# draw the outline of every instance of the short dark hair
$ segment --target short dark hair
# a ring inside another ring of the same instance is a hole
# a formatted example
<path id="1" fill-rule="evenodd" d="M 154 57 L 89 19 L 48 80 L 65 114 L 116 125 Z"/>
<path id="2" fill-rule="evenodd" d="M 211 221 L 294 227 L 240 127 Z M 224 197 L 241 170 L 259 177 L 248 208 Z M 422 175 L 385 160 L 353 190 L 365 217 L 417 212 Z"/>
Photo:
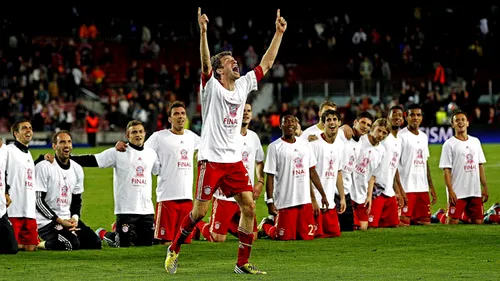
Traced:
<path id="1" fill-rule="evenodd" d="M 465 116 L 468 120 L 468 116 L 467 113 L 459 109 L 454 111 L 453 111 L 451 115 L 451 122 L 453 122 L 453 119 L 456 115 L 461 114 L 465 115 Z"/>
<path id="2" fill-rule="evenodd" d="M 19 129 L 21 123 L 25 123 L 26 122 L 30 123 L 31 126 L 31 121 L 27 119 L 23 119 L 19 120 L 15 122 L 14 123 L 11 127 L 11 132 L 15 140 L 15 137 L 14 132 L 17 132 Z"/>
<path id="3" fill-rule="evenodd" d="M 57 138 L 59 135 L 64 133 L 69 135 L 72 140 L 72 136 L 70 132 L 66 130 L 61 130 L 59 131 L 54 134 L 53 133 L 52 139 L 52 143 L 55 144 L 57 143 Z"/>
<path id="4" fill-rule="evenodd" d="M 232 56 L 232 52 L 230 51 L 224 51 L 220 52 L 211 57 L 211 61 L 212 69 L 213 73 L 218 80 L 220 77 L 220 75 L 215 71 L 220 68 L 221 68 L 222 62 L 221 63 L 221 58 L 225 56 Z"/>
<path id="5" fill-rule="evenodd" d="M 389 110 L 389 112 L 392 112 L 394 110 L 401 110 L 403 113 L 404 111 L 402 107 L 398 105 L 396 105 L 392 106 Z"/>
<path id="6" fill-rule="evenodd" d="M 333 115 L 337 116 L 337 117 L 340 122 L 341 118 L 340 113 L 337 112 L 337 111 L 329 109 L 329 110 L 326 111 L 322 114 L 321 119 L 321 120 L 324 124 L 328 115 Z"/>
<path id="7" fill-rule="evenodd" d="M 364 112 L 360 112 L 357 116 L 356 120 L 358 120 L 358 121 L 363 118 L 367 118 L 371 120 L 373 123 L 373 120 L 374 118 L 372 114 L 367 111 L 362 111 Z"/>
<path id="8" fill-rule="evenodd" d="M 285 116 L 292 116 L 296 117 L 295 116 L 292 112 L 287 110 L 287 111 L 282 112 L 280 115 L 280 126 L 282 123 L 282 121 Z M 295 117 L 294 120 L 296 120 Z"/>
<path id="9" fill-rule="evenodd" d="M 416 103 L 412 104 L 407 107 L 407 113 L 411 112 L 409 111 L 414 109 L 418 109 L 422 110 L 422 106 L 420 104 Z"/>
<path id="10" fill-rule="evenodd" d="M 186 107 L 184 103 L 180 101 L 174 101 L 170 107 L 168 113 L 170 117 L 172 113 L 172 110 L 175 108 L 181 107 L 185 109 L 186 111 Z"/>
<path id="11" fill-rule="evenodd" d="M 128 131 L 129 128 L 133 126 L 142 125 L 144 128 L 144 126 L 143 122 L 142 122 L 138 120 L 133 120 L 129 122 L 128 123 L 126 127 L 126 131 Z"/>

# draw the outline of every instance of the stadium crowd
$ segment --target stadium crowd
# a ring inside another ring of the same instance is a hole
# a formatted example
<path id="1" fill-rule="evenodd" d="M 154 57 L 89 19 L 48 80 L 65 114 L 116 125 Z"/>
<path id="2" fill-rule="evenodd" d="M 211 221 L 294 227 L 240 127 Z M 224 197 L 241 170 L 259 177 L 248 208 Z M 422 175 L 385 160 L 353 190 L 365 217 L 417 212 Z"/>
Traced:
<path id="1" fill-rule="evenodd" d="M 297 82 L 313 79 L 341 79 L 358 81 L 361 85 L 354 98 L 345 105 L 340 104 L 344 122 L 351 122 L 359 110 L 368 110 L 376 116 L 385 116 L 389 107 L 394 104 L 407 105 L 413 103 L 424 105 L 426 116 L 424 125 L 442 124 L 450 121 L 441 114 L 449 112 L 448 108 L 460 107 L 469 114 L 473 123 L 494 124 L 499 120 L 498 103 L 478 104 L 479 97 L 488 93 L 488 80 L 492 80 L 494 93 L 498 92 L 498 75 L 493 66 L 499 62 L 497 24 L 499 14 L 496 6 L 480 5 L 468 8 L 442 5 L 416 6 L 401 4 L 397 13 L 375 4 L 369 12 L 352 7 L 339 7 L 338 12 L 328 13 L 321 7 L 289 11 L 290 17 L 296 23 L 271 73 L 264 81 L 281 84 L 283 104 L 276 104 L 254 117 L 253 128 L 264 132 L 278 128 L 271 118 L 286 108 L 297 113 L 304 129 L 319 120 L 317 104 L 313 101 L 298 101 Z M 84 105 L 89 96 L 85 94 L 89 91 L 98 95 L 106 109 L 100 112 L 100 130 L 113 130 L 124 127 L 129 120 L 136 119 L 147 124 L 148 135 L 168 125 L 165 112 L 173 101 L 182 100 L 188 107 L 191 103 L 198 105 L 197 95 L 200 72 L 196 46 L 198 30 L 193 19 L 180 19 L 173 15 L 165 19 L 143 17 L 121 8 L 107 17 L 83 7 L 66 7 L 53 11 L 69 23 L 66 27 L 50 21 L 30 29 L 13 17 L 5 19 L 1 28 L 0 65 L 0 131 L 6 131 L 13 122 L 24 117 L 32 118 L 35 131 L 51 131 L 57 128 L 83 130 L 85 116 L 89 112 Z M 209 30 L 212 51 L 236 50 L 235 56 L 240 63 L 243 73 L 255 66 L 270 40 L 271 33 L 268 26 L 256 20 L 251 8 L 237 17 L 223 15 L 224 9 L 218 9 Z M 370 97 L 374 95 L 377 80 L 381 83 L 382 102 L 373 102 Z M 195 132 L 199 129 L 199 106 L 191 112 Z M 383 22 L 378 18 L 391 15 L 391 22 Z"/>

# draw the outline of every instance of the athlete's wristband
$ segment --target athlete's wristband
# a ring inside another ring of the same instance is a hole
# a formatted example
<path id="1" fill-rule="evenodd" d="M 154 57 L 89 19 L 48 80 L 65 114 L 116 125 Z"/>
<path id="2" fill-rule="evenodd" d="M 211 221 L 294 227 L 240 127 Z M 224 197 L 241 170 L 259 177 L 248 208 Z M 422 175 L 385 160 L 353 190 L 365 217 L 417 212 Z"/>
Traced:
<path id="1" fill-rule="evenodd" d="M 274 203 L 274 202 L 273 198 L 269 198 L 266 200 L 266 204 L 270 204 Z"/>

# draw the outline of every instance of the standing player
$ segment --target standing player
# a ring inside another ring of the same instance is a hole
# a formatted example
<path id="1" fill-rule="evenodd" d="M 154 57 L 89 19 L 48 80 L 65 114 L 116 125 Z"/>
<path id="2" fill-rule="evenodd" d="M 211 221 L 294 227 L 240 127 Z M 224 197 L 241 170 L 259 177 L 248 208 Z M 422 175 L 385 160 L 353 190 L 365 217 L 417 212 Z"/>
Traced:
<path id="1" fill-rule="evenodd" d="M 334 198 L 337 190 L 339 194 L 340 200 L 339 214 L 344 213 L 346 206 L 343 183 L 341 170 L 343 166 L 343 142 L 340 140 L 336 141 L 336 137 L 340 123 L 340 114 L 333 110 L 326 110 L 321 117 L 321 121 L 324 125 L 324 133 L 320 135 L 319 139 L 311 142 L 310 145 L 315 159 L 317 160 L 316 169 L 319 176 L 329 204 L 329 209 L 319 212 L 315 217 L 315 228 L 316 226 L 315 236 L 319 238 L 332 237 L 337 237 L 341 235 L 340 227 L 337 212 L 335 205 Z M 315 197 L 318 198 L 322 195 L 315 189 Z"/>
<path id="2" fill-rule="evenodd" d="M 202 8 L 198 8 L 198 20 L 200 28 L 201 80 L 200 94 L 203 122 L 200 147 L 198 154 L 198 177 L 195 202 L 192 211 L 183 221 L 181 225 L 181 231 L 167 250 L 165 265 L 166 271 L 172 274 L 176 273 L 178 257 L 182 245 L 198 223 L 206 215 L 214 190 L 219 187 L 228 198 L 234 196 L 241 209 L 241 217 L 238 229 L 239 244 L 238 249 L 238 259 L 234 269 L 234 273 L 245 274 L 266 274 L 248 262 L 253 242 L 253 235 L 255 210 L 251 182 L 241 159 L 241 148 L 239 141 L 243 111 L 248 94 L 252 91 L 257 89 L 258 83 L 271 68 L 277 55 L 282 38 L 287 26 L 285 19 L 281 16 L 278 8 L 275 24 L 276 31 L 267 51 L 262 58 L 261 64 L 243 76 L 239 73 L 238 63 L 233 57 L 231 52 L 224 51 L 211 58 L 208 45 L 207 36 L 208 16 L 200 13 Z"/>
<path id="3" fill-rule="evenodd" d="M 451 224 L 458 224 L 460 218 L 464 223 L 483 224 L 483 203 L 488 201 L 488 189 L 483 165 L 486 161 L 479 138 L 468 135 L 467 128 L 469 125 L 466 113 L 459 111 L 455 111 L 451 117 L 451 125 L 455 131 L 454 137 L 447 139 L 443 145 L 439 166 L 444 172 L 444 178 L 447 189 L 448 202 L 446 223 Z"/>
<path id="4" fill-rule="evenodd" d="M 5 172 L 6 168 L 7 156 L 7 149 L 0 138 L 0 254 L 16 254 L 18 251 L 18 244 L 15 237 L 14 232 L 12 225 L 9 220 L 7 213 L 7 209 L 11 203 L 10 196 L 6 192 Z"/>
<path id="5" fill-rule="evenodd" d="M 369 134 L 361 137 L 359 141 L 359 154 L 356 159 L 352 175 L 352 186 L 351 195 L 354 214 L 354 225 L 356 229 L 365 230 L 368 228 L 368 216 L 371 211 L 373 189 L 376 179 L 376 175 L 380 173 L 381 164 L 384 159 L 385 148 L 379 143 L 384 140 L 390 132 L 391 128 L 389 120 L 385 118 L 378 118 L 373 124 Z"/>
<path id="6" fill-rule="evenodd" d="M 84 189 L 84 175 L 82 167 L 70 159 L 72 148 L 72 137 L 68 131 L 62 130 L 53 135 L 52 140 L 52 146 L 55 151 L 55 162 L 43 161 L 39 162 L 35 167 L 37 201 L 36 199 L 37 220 L 40 238 L 44 240 L 38 244 L 38 249 L 57 250 L 101 249 L 101 241 L 91 228 L 85 225 L 80 219 L 82 196 Z"/>
<path id="7" fill-rule="evenodd" d="M 241 214 L 240 208 L 234 198 L 228 198 L 219 190 L 217 190 L 212 201 L 212 212 L 209 224 L 205 223 L 200 227 L 203 235 L 208 241 L 215 242 L 224 242 L 228 232 L 237 236 L 238 226 L 240 220 Z M 252 116 L 252 105 L 246 102 L 243 116 L 243 120 L 241 130 L 242 156 L 242 160 L 254 188 L 254 201 L 259 197 L 264 185 L 264 176 L 263 172 L 264 162 L 264 152 L 258 135 L 253 131 L 248 129 Z M 254 239 L 256 239 L 257 226 L 254 219 Z M 254 183 L 255 179 L 255 174 L 257 174 L 258 183 Z"/>
<path id="8" fill-rule="evenodd" d="M 309 127 L 305 130 L 302 132 L 301 137 L 308 140 L 308 141 L 312 141 L 317 139 L 320 138 L 321 134 L 323 134 L 325 125 L 321 119 L 322 116 L 325 111 L 330 110 L 336 111 L 337 109 L 337 105 L 333 102 L 326 100 L 320 104 L 318 114 L 319 119 L 317 123 Z"/>
<path id="9" fill-rule="evenodd" d="M 399 175 L 397 170 L 401 154 L 401 140 L 396 136 L 403 122 L 403 109 L 399 106 L 392 106 L 389 111 L 389 118 L 391 122 L 391 132 L 381 143 L 385 149 L 385 157 L 381 164 L 380 173 L 376 175 L 375 188 L 374 193 L 375 197 L 372 202 L 371 212 L 368 218 L 369 226 L 373 228 L 380 227 L 396 227 L 400 225 L 399 214 L 399 207 L 404 206 L 404 202 L 405 194 L 400 185 Z"/>
<path id="10" fill-rule="evenodd" d="M 282 131 L 282 137 L 272 142 L 268 147 L 264 171 L 267 175 L 266 185 L 268 214 L 276 216 L 274 222 L 268 218 L 264 218 L 259 227 L 272 239 L 279 240 L 313 240 L 315 235 L 315 225 L 314 216 L 319 214 L 320 208 L 328 209 L 328 201 L 320 179 L 315 169 L 316 161 L 310 147 L 308 140 L 295 137 L 296 121 L 293 115 L 289 112 L 283 112 L 280 117 L 280 127 Z M 312 181 L 321 195 L 321 207 L 316 204 L 315 194 L 309 181 Z"/>
<path id="11" fill-rule="evenodd" d="M 430 210 L 430 203 L 435 204 L 436 200 L 436 193 L 433 184 L 428 163 L 428 159 L 430 155 L 428 145 L 428 138 L 426 134 L 418 129 L 423 118 L 421 105 L 413 104 L 407 108 L 407 118 L 408 126 L 398 132 L 398 136 L 401 140 L 401 155 L 399 169 L 399 173 L 402 185 L 407 197 L 407 201 L 405 206 L 403 206 L 400 218 L 401 224 L 405 226 L 412 224 L 426 225 L 430 224 L 431 215 Z M 432 197 L 430 202 L 429 191 Z"/>
<path id="12" fill-rule="evenodd" d="M 343 181 L 346 206 L 346 211 L 340 214 L 340 209 L 336 209 L 339 213 L 339 221 L 342 232 L 347 231 L 353 231 L 354 221 L 354 217 L 352 205 L 352 201 L 350 193 L 353 187 L 352 173 L 355 167 L 355 161 L 359 153 L 359 140 L 362 136 L 367 134 L 369 131 L 373 121 L 373 117 L 370 113 L 365 111 L 358 114 L 356 119 L 353 124 L 353 133 L 352 138 L 347 139 L 342 126 L 338 131 L 337 135 L 340 141 L 344 144 L 343 155 L 342 179 Z M 336 191 L 335 200 L 335 204 L 340 207 L 340 195 Z"/>
<path id="13" fill-rule="evenodd" d="M 36 201 L 34 163 L 31 153 L 27 148 L 33 136 L 33 130 L 30 122 L 26 120 L 22 120 L 14 123 L 11 128 L 12 133 L 15 139 L 14 143 L 7 145 L 6 183 L 6 190 L 9 195 L 12 202 L 7 210 L 14 232 L 20 250 L 35 251 L 38 244 L 38 234 L 36 218 Z"/>
<path id="14" fill-rule="evenodd" d="M 152 173 L 157 174 L 160 166 L 156 152 L 152 149 L 143 146 L 146 133 L 142 122 L 134 120 L 128 123 L 126 129 L 126 136 L 129 142 L 125 152 L 120 152 L 114 147 L 94 155 L 73 156 L 70 158 L 84 167 L 95 167 L 104 168 L 113 167 L 114 211 L 116 218 L 116 231 L 109 232 L 102 228 L 95 230 L 99 237 L 113 247 L 146 246 L 151 246 L 153 242 L 154 226 L 154 207 L 152 201 Z"/>

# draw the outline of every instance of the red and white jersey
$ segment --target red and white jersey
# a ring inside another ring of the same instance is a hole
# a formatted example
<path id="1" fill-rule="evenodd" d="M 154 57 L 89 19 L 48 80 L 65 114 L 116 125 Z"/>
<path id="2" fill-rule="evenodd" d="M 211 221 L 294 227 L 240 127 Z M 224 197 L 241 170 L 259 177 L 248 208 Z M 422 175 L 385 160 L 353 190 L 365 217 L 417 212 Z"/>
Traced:
<path id="1" fill-rule="evenodd" d="M 377 146 L 373 146 L 370 142 L 367 135 L 361 136 L 359 141 L 360 147 L 360 151 L 355 163 L 353 174 L 353 188 L 350 194 L 353 201 L 359 204 L 363 204 L 367 200 L 368 183 L 371 177 L 379 173 L 381 163 L 384 159 L 385 150 L 383 145 L 379 144 Z"/>
<path id="2" fill-rule="evenodd" d="M 254 69 L 235 81 L 235 90 L 231 91 L 224 88 L 220 82 L 215 78 L 212 72 L 209 78 L 202 75 L 202 82 L 200 88 L 200 94 L 201 108 L 203 124 L 201 132 L 201 138 L 200 147 L 198 153 L 198 160 L 207 160 L 211 162 L 224 163 L 235 163 L 241 160 L 241 147 L 239 143 L 239 139 L 242 123 L 243 113 L 248 94 L 258 88 L 258 81 Z"/>
<path id="3" fill-rule="evenodd" d="M 240 133 L 241 138 L 242 156 L 242 161 L 247 171 L 253 187 L 255 178 L 255 165 L 256 163 L 264 161 L 264 152 L 262 147 L 261 142 L 258 136 L 255 132 L 251 130 L 247 130 L 247 134 L 243 137 Z M 236 202 L 235 197 L 227 198 L 218 188 L 213 195 L 218 199 Z"/>
<path id="4" fill-rule="evenodd" d="M 141 215 L 150 214 L 154 214 L 154 209 L 152 199 L 152 173 L 158 174 L 160 164 L 158 160 L 157 154 L 152 148 L 145 148 L 140 151 L 128 146 L 125 152 L 118 151 L 113 147 L 95 155 L 99 167 L 104 168 L 113 167 L 114 207 L 115 214 L 136 214 Z"/>
<path id="5" fill-rule="evenodd" d="M 394 185 L 394 179 L 399 163 L 401 155 L 401 140 L 390 133 L 381 143 L 385 149 L 385 156 L 380 166 L 380 170 L 376 177 L 376 183 L 385 189 L 381 192 L 386 196 L 391 197 L 395 196 Z"/>
<path id="6" fill-rule="evenodd" d="M 349 141 L 346 137 L 343 130 L 339 128 L 337 136 L 337 140 L 341 141 L 344 145 L 343 154 L 343 160 L 342 175 L 343 179 L 344 191 L 345 195 L 350 194 L 353 187 L 353 183 L 352 174 L 354 170 L 355 166 L 355 162 L 359 153 L 360 149 L 360 143 L 351 138 Z M 338 191 L 335 192 L 338 194 Z"/>
<path id="7" fill-rule="evenodd" d="M 6 190 L 5 173 L 6 169 L 7 157 L 7 149 L 5 144 L 3 144 L 0 148 L 0 218 L 4 216 L 5 215 L 7 211 L 5 194 Z"/>
<path id="8" fill-rule="evenodd" d="M 83 168 L 78 164 L 72 160 L 70 160 L 70 164 L 68 169 L 61 168 L 57 162 L 41 161 L 35 166 L 36 184 L 36 191 L 46 192 L 45 201 L 47 204 L 55 213 L 59 217 L 63 219 L 71 219 L 71 213 L 70 208 L 72 200 L 72 194 L 81 194 L 84 190 L 84 175 Z M 38 228 L 40 228 L 52 222 L 37 209 L 36 216 Z M 46 212 L 50 215 L 50 210 Z"/>
<path id="9" fill-rule="evenodd" d="M 317 161 L 316 170 L 318 174 L 329 203 L 329 209 L 335 209 L 335 204 L 334 199 L 335 195 L 338 191 L 337 187 L 338 171 L 342 169 L 343 165 L 344 144 L 340 141 L 335 141 L 331 144 L 325 141 L 321 135 L 318 140 L 312 141 L 310 144 L 313 156 Z M 321 195 L 315 187 L 315 197 L 320 200 Z"/>
<path id="10" fill-rule="evenodd" d="M 273 198 L 276 209 L 282 209 L 305 204 L 311 203 L 310 188 L 310 175 L 309 168 L 316 166 L 316 159 L 313 157 L 309 142 L 298 137 L 294 143 L 285 142 L 280 138 L 271 143 L 268 147 L 264 170 L 265 173 L 274 175 L 274 185 Z"/>
<path id="11" fill-rule="evenodd" d="M 469 136 L 466 141 L 462 141 L 454 137 L 446 140 L 442 147 L 442 151 L 439 165 L 440 169 L 449 168 L 451 169 L 451 173 L 452 187 L 458 199 L 470 197 L 482 197 L 479 168 L 479 164 L 486 163 L 486 159 L 479 139 L 475 137 Z"/>
<path id="12" fill-rule="evenodd" d="M 158 155 L 161 166 L 157 180 L 156 195 L 157 202 L 176 200 L 182 200 L 187 199 L 192 200 L 193 194 L 194 153 L 198 149 L 200 142 L 200 136 L 189 130 L 185 130 L 183 135 L 173 134 L 170 130 L 166 129 L 152 134 L 144 144 L 145 147 L 153 149 Z"/>
<path id="13" fill-rule="evenodd" d="M 419 134 L 415 135 L 406 128 L 404 128 L 398 132 L 398 138 L 401 139 L 401 155 L 399 169 L 400 178 L 402 186 L 405 192 L 429 192 L 429 187 L 427 177 L 427 161 L 430 155 L 428 144 L 428 137 L 424 132 L 419 130 Z"/>
<path id="14" fill-rule="evenodd" d="M 12 143 L 12 144 L 7 145 L 7 163 L 6 165 L 7 183 L 10 187 L 10 197 L 12 202 L 7 211 L 9 217 L 28 218 L 36 219 L 36 202 L 35 179 L 35 170 L 34 163 L 31 152 L 26 153 L 22 151 Z"/>

